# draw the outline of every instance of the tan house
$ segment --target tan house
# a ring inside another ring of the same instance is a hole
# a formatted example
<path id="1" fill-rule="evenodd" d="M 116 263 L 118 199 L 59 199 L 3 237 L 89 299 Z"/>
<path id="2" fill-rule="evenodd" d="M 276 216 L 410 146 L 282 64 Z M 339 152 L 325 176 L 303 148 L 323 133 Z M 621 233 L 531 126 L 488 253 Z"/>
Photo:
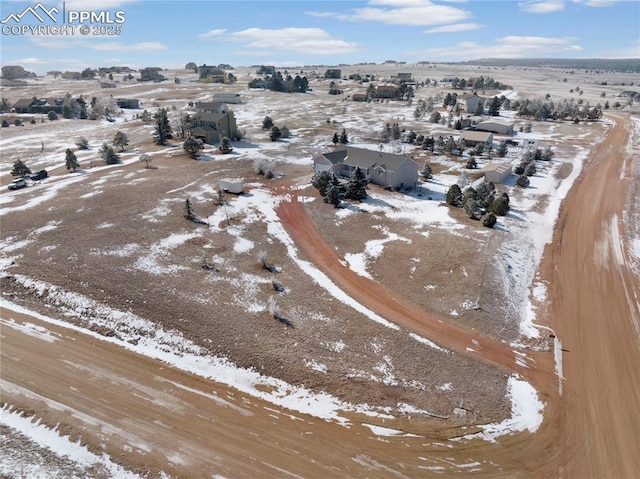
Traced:
<path id="1" fill-rule="evenodd" d="M 499 134 L 508 135 L 513 134 L 514 126 L 514 122 L 492 118 L 484 119 L 475 123 L 475 129 L 481 131 L 491 132 Z"/>
<path id="2" fill-rule="evenodd" d="M 460 139 L 464 141 L 467 146 L 474 146 L 478 144 L 483 143 L 488 145 L 493 142 L 493 135 L 491 132 L 487 132 L 470 130 L 463 130 L 460 135 Z"/>
<path id="3" fill-rule="evenodd" d="M 375 92 L 374 94 L 375 98 L 395 98 L 398 91 L 398 87 L 394 85 L 380 85 L 375 88 Z"/>
<path id="4" fill-rule="evenodd" d="M 324 171 L 331 171 L 338 176 L 350 177 L 358 166 L 371 183 L 395 189 L 415 187 L 418 177 L 418 163 L 410 157 L 353 147 L 345 147 L 314 157 L 314 168 L 315 172 Z"/>
<path id="5" fill-rule="evenodd" d="M 486 165 L 479 171 L 484 174 L 484 182 L 492 182 L 495 184 L 499 184 L 504 182 L 512 173 L 512 168 L 510 164 L 506 162 L 494 162 Z"/>

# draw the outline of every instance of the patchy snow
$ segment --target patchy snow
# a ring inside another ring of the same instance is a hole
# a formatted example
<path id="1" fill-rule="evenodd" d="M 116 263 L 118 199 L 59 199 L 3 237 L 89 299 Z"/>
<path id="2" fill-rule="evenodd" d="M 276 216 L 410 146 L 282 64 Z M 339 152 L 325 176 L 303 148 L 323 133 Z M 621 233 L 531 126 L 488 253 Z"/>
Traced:
<path id="1" fill-rule="evenodd" d="M 410 333 L 409 335 L 414 339 L 421 343 L 425 344 L 434 349 L 441 351 L 442 352 L 448 353 L 452 352 L 439 346 L 435 343 L 429 340 L 414 333 Z"/>
<path id="2" fill-rule="evenodd" d="M 497 437 L 521 431 L 528 431 L 535 434 L 542 422 L 544 405 L 540 400 L 535 389 L 530 384 L 525 381 L 518 379 L 518 376 L 513 376 L 508 379 L 508 395 L 511 400 L 512 405 L 511 412 L 511 417 L 499 423 L 495 423 L 482 426 L 482 431 L 475 434 L 464 436 L 465 439 L 480 438 L 490 442 L 496 442 Z"/>
<path id="3" fill-rule="evenodd" d="M 122 479 L 139 479 L 143 477 L 126 470 L 114 462 L 105 454 L 99 456 L 91 452 L 84 446 L 80 445 L 80 439 L 76 442 L 69 440 L 67 436 L 60 436 L 58 431 L 47 427 L 38 420 L 34 422 L 28 417 L 24 417 L 9 406 L 0 409 L 0 423 L 22 434 L 40 446 L 53 452 L 57 456 L 74 462 L 74 469 L 78 469 L 78 475 L 69 476 L 69 471 L 59 469 L 56 461 L 48 461 L 44 463 L 37 463 L 21 460 L 22 455 L 0 448 L 0 475 L 4 477 L 12 477 L 19 472 L 20 477 L 27 477 L 31 479 L 79 479 L 83 477 L 83 471 L 93 470 L 92 472 L 102 471 L 106 477 L 112 477 Z"/>
<path id="4" fill-rule="evenodd" d="M 370 240 L 365 243 L 365 251 L 362 253 L 349 253 L 345 254 L 345 259 L 351 269 L 359 275 L 372 279 L 374 278 L 368 273 L 367 268 L 368 264 L 383 253 L 384 245 L 389 242 L 394 241 L 403 241 L 407 243 L 411 243 L 411 241 L 387 230 L 386 228 L 378 227 L 386 236 L 386 238 L 380 239 Z"/>

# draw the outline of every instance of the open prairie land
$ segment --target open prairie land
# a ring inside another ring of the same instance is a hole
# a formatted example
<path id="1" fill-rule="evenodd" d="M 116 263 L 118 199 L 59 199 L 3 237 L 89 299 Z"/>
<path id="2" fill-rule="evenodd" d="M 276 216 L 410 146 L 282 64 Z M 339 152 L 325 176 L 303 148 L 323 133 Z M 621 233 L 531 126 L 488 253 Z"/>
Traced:
<path id="1" fill-rule="evenodd" d="M 197 75 L 185 70 L 163 72 L 170 81 L 159 83 L 119 82 L 115 89 L 101 89 L 97 82 L 36 78 L 26 87 L 2 88 L 11 103 L 26 97 L 139 98 L 140 109 L 117 111 L 113 120 L 48 120 L 45 115 L 5 114 L 10 126 L 0 129 L 1 164 L 2 382 L 0 477 L 363 477 L 424 477 L 472 474 L 479 477 L 632 477 L 639 472 L 640 320 L 639 112 L 621 92 L 638 87 L 639 75 L 555 69 L 477 67 L 458 65 L 370 65 L 342 66 L 343 77 L 373 75 L 378 85 L 401 71 L 411 73 L 418 84 L 412 101 L 354 102 L 351 95 L 365 92 L 368 84 L 345 79 L 334 81 L 341 94 L 332 96 L 323 69 L 304 69 L 311 91 L 300 95 L 246 88 L 255 71 L 238 67 L 234 85 L 196 83 Z M 513 136 L 495 135 L 493 149 L 476 155 L 477 169 L 466 169 L 470 156 L 427 150 L 403 140 L 407 133 L 458 138 L 441 103 L 452 87 L 437 81 L 446 76 L 493 78 L 509 88 L 477 92 L 484 97 L 575 102 L 590 108 L 610 102 L 599 121 L 537 121 L 503 108 L 499 116 L 515 124 Z M 332 136 L 345 131 L 351 146 L 410 156 L 434 173 L 411 188 L 392 191 L 370 184 L 364 201 L 328 205 L 311 183 L 314 157 L 333 150 Z M 217 92 L 241 93 L 241 104 L 229 104 L 242 135 L 228 155 L 209 144 L 195 161 L 187 156 L 177 135 L 162 147 L 153 143 L 154 123 L 139 117 L 165 107 L 172 123 Z M 497 159 L 518 166 L 526 139 L 554 152 L 550 161 L 538 161 L 528 187 L 516 186 L 516 174 L 495 188 L 509 197 L 510 210 L 490 229 L 444 200 L 452 184 L 477 187 L 483 181 L 479 168 Z M 8 191 L 11 167 L 17 159 L 50 175 L 17 191 Z M 116 165 L 106 165 L 98 151 L 120 131 L 130 139 Z M 414 114 L 419 101 L 432 102 L 445 120 L 437 124 Z M 219 195 L 220 179 L 242 178 L 245 193 Z M 272 142 L 262 124 L 267 115 L 290 136 Z M 399 140 L 383 141 L 382 130 L 396 123 L 404 133 Z M 65 150 L 75 151 L 80 169 L 70 173 L 65 166 Z M 495 156 L 500 140 L 512 140 L 503 159 Z M 184 218 L 186 200 L 201 223 Z M 77 150 L 79 137 L 88 139 L 89 150 Z M 144 153 L 152 157 L 148 167 L 139 159 Z"/>

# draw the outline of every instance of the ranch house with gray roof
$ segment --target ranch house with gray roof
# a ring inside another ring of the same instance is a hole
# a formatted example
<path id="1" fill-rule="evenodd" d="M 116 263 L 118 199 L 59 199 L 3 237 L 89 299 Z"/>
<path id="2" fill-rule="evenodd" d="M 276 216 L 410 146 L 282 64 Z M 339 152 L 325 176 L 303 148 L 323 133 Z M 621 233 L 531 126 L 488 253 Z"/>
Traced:
<path id="1" fill-rule="evenodd" d="M 419 165 L 413 158 L 403 155 L 399 155 L 353 147 L 344 147 L 333 151 L 322 154 L 314 158 L 314 168 L 315 172 L 324 171 L 331 171 L 338 176 L 350 177 L 358 166 L 370 182 L 381 186 L 395 189 L 402 188 L 413 188 L 417 182 Z"/>

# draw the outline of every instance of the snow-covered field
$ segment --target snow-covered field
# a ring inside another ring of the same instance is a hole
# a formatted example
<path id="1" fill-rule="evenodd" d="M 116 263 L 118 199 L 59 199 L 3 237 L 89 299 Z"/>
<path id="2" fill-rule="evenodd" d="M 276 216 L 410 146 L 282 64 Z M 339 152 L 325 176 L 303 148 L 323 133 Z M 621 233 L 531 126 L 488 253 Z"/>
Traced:
<path id="1" fill-rule="evenodd" d="M 503 273 L 503 294 L 518 317 L 522 343 L 541 336 L 537 307 L 545 302 L 546 286 L 535 278 L 546 244 L 550 242 L 561 203 L 578 177 L 590 147 L 581 140 L 588 136 L 594 143 L 605 134 L 605 122 L 574 128 L 570 136 L 557 124 L 534 124 L 534 134 L 519 134 L 517 138 L 533 138 L 555 150 L 554 159 L 540 165 L 527 190 L 507 184 L 513 210 L 495 226 L 505 237 L 493 261 Z M 363 404 L 348 404 L 328 394 L 315 392 L 251 370 L 238 368 L 226 358 L 204 355 L 199 347 L 172 331 L 164 331 L 150 320 L 100 304 L 73 291 L 56 290 L 56 286 L 35 278 L 24 277 L 10 270 L 16 249 L 24 247 L 50 229 L 64 228 L 64 219 L 34 230 L 29 238 L 17 243 L 15 237 L 2 237 L 0 244 L 0 265 L 26 287 L 47 292 L 56 297 L 71 317 L 89 309 L 98 312 L 105 325 L 120 332 L 118 340 L 84 330 L 89 334 L 168 363 L 291 410 L 347 425 L 345 411 L 381 417 L 393 412 Z M 317 111 L 318 102 L 327 103 L 334 99 L 311 94 L 293 112 L 288 96 L 277 103 L 261 99 L 261 92 L 247 91 L 244 104 L 233 107 L 239 127 L 246 126 L 247 138 L 234 146 L 234 152 L 244 159 L 277 162 L 279 170 L 286 171 L 289 165 L 311 167 L 313 155 L 329 147 L 329 137 L 312 133 L 325 125 L 325 115 L 297 129 L 308 111 Z M 399 328 L 350 297 L 317 268 L 302 257 L 274 211 L 279 201 L 288 200 L 256 184 L 251 193 L 229 199 L 226 207 L 207 217 L 208 229 L 213 232 L 224 229 L 235 238 L 234 253 L 256 252 L 257 246 L 243 234 L 252 223 L 265 224 L 270 240 L 283 244 L 291 260 L 318 286 L 337 300 L 378 323 L 393 329 Z M 346 223 L 358 210 L 382 215 L 390 221 L 405 221 L 427 238 L 431 227 L 453 234 L 464 234 L 471 226 L 455 218 L 442 200 L 449 186 L 456 181 L 463 168 L 444 156 L 431 158 L 431 164 L 443 164 L 443 171 L 408 195 L 375 191 L 358 206 L 335 210 L 335 224 Z M 64 151 L 79 135 L 91 136 L 96 144 L 110 140 L 117 129 L 127 126 L 122 116 L 115 124 L 104 123 L 97 133 L 94 124 L 62 121 L 50 127 L 16 133 L 13 127 L 0 138 L 3 178 L 7 175 L 14 158 L 24 149 L 37 151 L 46 144 L 45 153 L 34 157 L 32 168 L 63 169 Z M 141 152 L 137 147 L 123 155 L 123 165 L 98 166 L 94 150 L 77 154 L 82 165 L 94 161 L 94 167 L 69 176 L 52 177 L 38 186 L 40 194 L 27 202 L 21 202 L 19 192 L 0 195 L 1 216 L 41 208 L 74 184 L 92 184 L 92 195 L 99 195 L 110 179 L 105 170 L 122 177 L 122 166 L 136 163 Z M 19 416 L 8 405 L 0 412 L 0 423 L 76 464 L 79 472 L 74 477 L 82 477 L 82 468 L 92 464 L 102 468 L 113 477 L 138 477 L 120 469 L 109 458 L 95 456 L 78 444 L 59 438 L 57 433 Z M 543 420 L 544 406 L 533 387 L 515 375 L 508 379 L 507 396 L 511 402 L 511 416 L 498 423 L 483 425 L 483 431 L 473 436 L 488 440 L 518 431 L 535 432 Z M 96 254 L 124 255 L 135 259 L 133 267 L 153 275 L 180 274 L 181 266 L 162 261 L 170 251 L 203 233 L 177 233 L 158 241 L 151 250 L 139 251 L 135 243 L 111 253 L 100 249 Z M 372 279 L 371 264 L 384 255 L 391 242 L 411 249 L 411 240 L 383 226 L 376 228 L 360 252 L 344 254 L 344 263 L 359 275 Z M 345 102 L 328 115 L 350 134 L 351 145 L 376 150 L 380 143 L 371 141 L 372 131 L 379 130 L 383 122 L 364 117 L 360 105 Z M 37 465 L 6 450 L 0 453 L 0 473 L 7 474 L 20 470 L 28 477 L 64 477 L 52 469 Z M 285 110 L 292 137 L 280 142 L 268 143 L 258 125 L 267 113 L 282 125 Z M 252 299 L 252 288 L 265 279 L 244 274 L 242 287 L 246 292 L 239 302 L 249 312 L 267 311 L 268 303 Z M 386 119 L 405 119 L 407 124 L 413 122 L 413 106 L 375 105 L 377 115 Z M 68 323 L 30 311 L 3 298 L 4 311 L 20 311 L 56 325 L 75 328 Z M 144 93 L 145 103 L 162 102 L 173 91 L 156 88 Z M 640 227 L 634 226 L 636 235 L 626 249 L 640 266 Z M 161 221 L 168 205 L 161 204 L 145 218 L 150 222 Z M 450 354 L 433 342 L 413 334 L 406 338 Z M 381 381 L 393 381 L 393 374 L 385 368 L 385 355 L 381 350 Z M 193 198 L 213 196 L 215 188 L 194 190 L 187 184 Z M 382 436 L 403 434 L 399 431 L 371 426 L 372 433 Z M 149 125 L 131 129 L 132 139 L 149 134 Z M 522 152 L 512 149 L 505 158 L 516 166 Z M 327 366 L 312 358 L 308 362 L 308 368 L 323 372 Z M 243 218 L 243 225 L 225 228 L 227 217 Z M 562 378 L 561 353 L 556 355 L 556 373 Z M 401 152 L 406 145 L 385 145 L 387 151 Z M 441 125 L 422 125 L 433 132 L 446 131 Z M 156 156 L 177 154 L 175 149 L 153 152 Z M 638 217 L 629 216 L 624 220 L 638 225 Z M 188 99 L 173 98 L 174 103 L 185 105 Z M 570 173 L 562 176 L 558 173 L 570 164 Z M 430 200 L 416 194 L 428 189 Z M 332 343 L 332 347 L 341 351 L 345 343 Z M 301 189 L 308 185 L 307 178 L 299 180 Z M 3 328 L 11 326 L 3 312 Z M 418 95 L 436 94 L 431 91 L 418 90 Z M 29 333 L 47 335 L 47 331 L 36 330 Z M 227 259 L 214 256 L 213 262 L 223 262 Z M 512 347 L 519 349 L 521 342 L 516 340 Z M 457 304 L 452 313 L 466 306 Z M 316 201 L 301 195 L 301 201 Z M 640 120 L 636 120 L 636 130 L 640 132 Z M 121 323 L 126 314 L 127 328 Z M 503 93 L 516 97 L 516 91 Z M 99 181 L 91 178 L 100 173 Z"/>

